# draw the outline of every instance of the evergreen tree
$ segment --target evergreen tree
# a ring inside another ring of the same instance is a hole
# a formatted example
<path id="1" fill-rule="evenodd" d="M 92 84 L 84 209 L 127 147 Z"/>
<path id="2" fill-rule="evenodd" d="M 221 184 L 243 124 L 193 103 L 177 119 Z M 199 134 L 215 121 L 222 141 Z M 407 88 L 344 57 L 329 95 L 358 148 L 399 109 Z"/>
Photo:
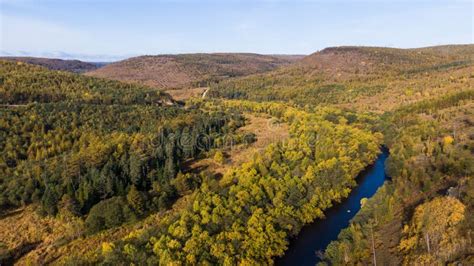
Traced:
<path id="1" fill-rule="evenodd" d="M 80 212 L 80 208 L 79 204 L 76 199 L 68 194 L 64 194 L 60 201 L 58 205 L 59 207 L 59 212 L 63 215 L 67 217 L 75 216 L 79 216 L 81 214 Z"/>
<path id="2" fill-rule="evenodd" d="M 145 204 L 143 196 L 141 192 L 136 189 L 135 185 L 132 185 L 127 195 L 127 200 L 131 207 L 140 215 L 144 213 L 145 211 Z"/>
<path id="3" fill-rule="evenodd" d="M 51 215 L 55 215 L 58 211 L 57 207 L 58 197 L 57 193 L 56 193 L 54 185 L 50 184 L 48 184 L 42 197 L 42 204 L 43 208 L 46 212 L 47 213 Z"/>

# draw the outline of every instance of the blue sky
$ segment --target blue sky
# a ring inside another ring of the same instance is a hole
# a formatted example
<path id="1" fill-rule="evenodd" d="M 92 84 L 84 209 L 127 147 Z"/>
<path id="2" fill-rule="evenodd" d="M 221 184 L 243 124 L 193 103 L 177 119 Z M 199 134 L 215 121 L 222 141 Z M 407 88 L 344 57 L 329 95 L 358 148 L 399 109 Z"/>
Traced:
<path id="1" fill-rule="evenodd" d="M 134 55 L 149 54 L 202 52 L 252 52 L 268 54 L 308 54 L 329 46 L 354 45 L 386 46 L 403 48 L 456 43 L 473 43 L 473 0 L 461 1 L 403 1 L 399 0 L 385 1 L 279 1 L 275 0 L 257 1 L 203 1 L 183 0 L 179 1 L 111 0 L 0 0 L 0 53 L 4 55 L 26 55 L 84 59 L 91 60 L 113 60 Z"/>

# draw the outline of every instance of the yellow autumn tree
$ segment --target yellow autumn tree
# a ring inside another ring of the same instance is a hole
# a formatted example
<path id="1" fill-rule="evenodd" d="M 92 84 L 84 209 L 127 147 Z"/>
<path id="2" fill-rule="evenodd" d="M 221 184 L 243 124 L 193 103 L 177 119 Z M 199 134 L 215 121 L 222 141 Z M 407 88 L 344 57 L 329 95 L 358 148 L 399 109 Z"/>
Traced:
<path id="1" fill-rule="evenodd" d="M 454 138 L 451 136 L 445 136 L 443 139 L 443 145 L 446 146 L 450 145 L 454 142 Z"/>
<path id="2" fill-rule="evenodd" d="M 401 241 L 399 245 L 399 249 L 406 254 L 405 259 L 405 264 L 422 263 L 420 264 L 433 263 L 444 263 L 467 245 L 467 239 L 459 233 L 460 222 L 464 220 L 466 207 L 458 199 L 451 197 L 438 197 L 417 207 L 409 225 L 405 226 L 404 231 L 405 236 Z"/>
<path id="3" fill-rule="evenodd" d="M 219 164 L 223 164 L 224 162 L 224 157 L 222 152 L 221 151 L 217 151 L 214 156 L 214 161 Z"/>
<path id="4" fill-rule="evenodd" d="M 108 254 L 114 250 L 115 246 L 113 243 L 109 242 L 103 242 L 102 245 L 102 254 L 104 255 Z"/>

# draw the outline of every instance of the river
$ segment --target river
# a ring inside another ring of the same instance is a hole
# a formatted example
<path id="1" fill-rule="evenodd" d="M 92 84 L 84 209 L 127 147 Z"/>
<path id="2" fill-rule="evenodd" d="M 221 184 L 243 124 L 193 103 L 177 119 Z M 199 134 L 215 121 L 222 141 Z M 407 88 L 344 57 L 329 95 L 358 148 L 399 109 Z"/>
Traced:
<path id="1" fill-rule="evenodd" d="M 324 251 L 329 243 L 337 238 L 341 230 L 348 227 L 351 220 L 361 208 L 360 201 L 363 198 L 370 198 L 384 182 L 387 178 L 384 168 L 385 161 L 389 155 L 388 150 L 384 148 L 374 163 L 362 172 L 361 172 L 357 178 L 358 185 L 351 192 L 348 198 L 341 203 L 336 205 L 325 212 L 326 218 L 322 220 L 318 220 L 308 225 L 304 226 L 298 236 L 290 241 L 289 248 L 283 257 L 275 260 L 275 265 L 294 265 L 313 266 L 320 261 L 316 254 L 316 250 Z"/>

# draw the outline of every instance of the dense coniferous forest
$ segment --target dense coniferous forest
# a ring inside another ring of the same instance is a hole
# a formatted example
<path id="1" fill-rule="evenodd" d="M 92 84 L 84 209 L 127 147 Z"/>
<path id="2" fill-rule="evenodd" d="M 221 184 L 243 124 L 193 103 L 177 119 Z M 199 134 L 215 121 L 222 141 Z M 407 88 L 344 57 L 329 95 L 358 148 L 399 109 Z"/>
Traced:
<path id="1" fill-rule="evenodd" d="M 66 211 L 78 216 L 87 214 L 86 227 L 91 232 L 118 225 L 126 221 L 136 219 L 146 212 L 168 208 L 178 196 L 177 183 L 172 181 L 180 170 L 180 164 L 186 159 L 197 156 L 211 147 L 214 139 L 225 133 L 229 133 L 243 123 L 243 117 L 236 113 L 204 112 L 197 109 L 185 110 L 177 106 L 162 106 L 171 99 L 155 90 L 94 79 L 61 72 L 53 72 L 40 68 L 21 64 L 3 63 L 2 72 L 3 87 L 2 98 L 6 103 L 1 110 L 0 127 L 2 156 L 0 160 L 0 204 L 3 210 L 38 202 L 44 214 L 55 215 L 60 211 Z M 178 182 L 190 183 L 189 190 L 201 182 L 200 177 L 194 176 Z M 79 97 L 89 93 L 97 97 L 83 98 Z M 51 91 L 52 86 L 61 88 L 56 92 Z"/>
<path id="2" fill-rule="evenodd" d="M 265 73 L 236 78 L 223 78 L 213 84 L 205 95 L 180 102 L 156 88 L 48 69 L 19 62 L 0 62 L 0 228 L 0 259 L 2 263 L 80 265 L 271 265 L 288 250 L 290 241 L 299 234 L 303 226 L 323 220 L 329 209 L 345 200 L 357 184 L 356 176 L 375 161 L 383 145 L 391 152 L 384 166 L 389 177 L 372 198 L 361 200 L 362 208 L 325 251 L 317 251 L 321 265 L 420 264 L 427 265 L 472 263 L 473 257 L 474 126 L 474 86 L 473 44 L 409 49 L 366 47 L 342 47 L 328 48 L 290 64 Z M 195 65 L 201 57 L 187 56 Z M 262 146 L 256 145 L 263 139 L 272 140 Z"/>
<path id="3" fill-rule="evenodd" d="M 5 105 L 18 105 L 31 103 L 35 102 L 39 103 L 60 102 L 66 101 L 71 102 L 109 105 L 118 104 L 124 105 L 141 104 L 149 105 L 153 104 L 158 105 L 171 104 L 171 98 L 160 91 L 142 86 L 126 84 L 114 81 L 87 77 L 71 73 L 59 71 L 49 71 L 42 67 L 26 64 L 22 62 L 13 63 L 15 62 L 0 61 L 1 88 L 0 93 L 0 104 Z"/>

